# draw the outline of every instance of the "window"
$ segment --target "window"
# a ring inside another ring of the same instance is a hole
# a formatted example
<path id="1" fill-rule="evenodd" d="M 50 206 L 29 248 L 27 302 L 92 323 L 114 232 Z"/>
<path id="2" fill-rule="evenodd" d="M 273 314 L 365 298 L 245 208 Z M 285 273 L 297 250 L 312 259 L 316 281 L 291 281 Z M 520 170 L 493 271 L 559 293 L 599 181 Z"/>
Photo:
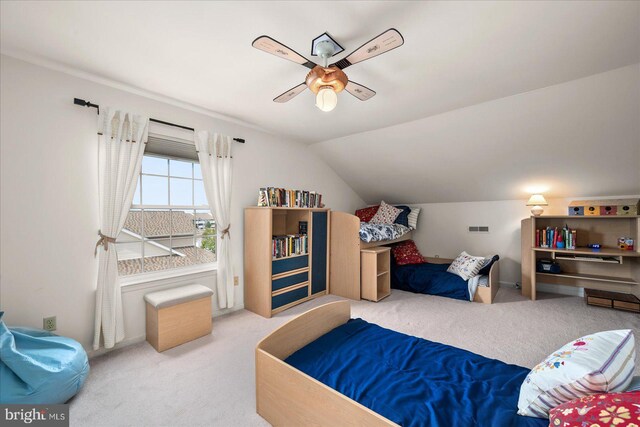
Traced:
<path id="1" fill-rule="evenodd" d="M 143 158 L 141 171 L 131 209 L 116 243 L 118 252 L 118 268 L 120 276 L 171 269 L 212 262 L 216 262 L 216 226 L 207 204 L 200 167 L 197 161 L 146 154 Z"/>

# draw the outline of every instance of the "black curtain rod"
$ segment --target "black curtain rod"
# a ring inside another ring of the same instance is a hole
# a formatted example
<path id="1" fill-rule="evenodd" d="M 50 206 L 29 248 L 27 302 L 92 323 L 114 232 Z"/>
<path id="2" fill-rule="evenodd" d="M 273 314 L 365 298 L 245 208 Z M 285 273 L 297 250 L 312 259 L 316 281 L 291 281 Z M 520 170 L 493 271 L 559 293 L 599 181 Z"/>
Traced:
<path id="1" fill-rule="evenodd" d="M 179 128 L 187 130 L 193 131 L 195 132 L 194 128 L 189 127 L 168 122 L 151 118 L 149 120 L 152 122 Z M 74 104 L 76 105 L 85 106 L 91 108 L 96 108 L 99 114 L 99 105 L 78 98 L 74 98 Z M 233 138 L 233 142 L 234 141 L 241 143 L 245 143 L 245 140 L 241 138 Z"/>

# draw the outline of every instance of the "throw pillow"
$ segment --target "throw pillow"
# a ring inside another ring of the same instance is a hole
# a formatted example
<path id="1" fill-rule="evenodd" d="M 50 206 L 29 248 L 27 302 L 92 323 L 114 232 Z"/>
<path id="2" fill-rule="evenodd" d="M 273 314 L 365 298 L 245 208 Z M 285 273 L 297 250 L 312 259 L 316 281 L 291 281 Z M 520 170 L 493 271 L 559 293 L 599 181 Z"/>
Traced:
<path id="1" fill-rule="evenodd" d="M 550 427 L 571 427 L 594 426 L 637 427 L 640 423 L 640 411 L 638 411 L 638 402 L 640 402 L 640 391 L 634 392 L 598 394 L 585 396 L 562 404 L 552 409 L 549 414 Z"/>
<path id="2" fill-rule="evenodd" d="M 479 269 L 478 275 L 489 275 L 490 271 L 491 268 L 494 263 L 499 260 L 499 255 L 495 255 L 491 258 L 485 258 L 485 262 L 480 270 Z"/>
<path id="3" fill-rule="evenodd" d="M 408 223 L 410 228 L 413 229 L 417 229 L 417 226 L 418 216 L 420 212 L 420 208 L 411 208 L 411 211 L 408 216 Z"/>
<path id="4" fill-rule="evenodd" d="M 455 274 L 466 280 L 476 276 L 484 264 L 486 258 L 472 256 L 463 251 L 451 264 L 448 268 L 447 272 Z"/>
<path id="5" fill-rule="evenodd" d="M 424 258 L 421 254 L 413 240 L 408 240 L 397 244 L 392 247 L 391 251 L 394 259 L 397 265 L 401 265 L 418 264 L 425 263 Z"/>
<path id="6" fill-rule="evenodd" d="M 546 418 L 552 408 L 578 397 L 582 397 L 592 394 L 624 391 L 630 383 L 635 367 L 635 359 L 636 355 L 634 337 L 631 330 L 615 330 L 592 334 L 571 342 L 554 352 L 530 372 L 521 387 L 518 404 L 518 414 L 528 416 Z"/>
<path id="7" fill-rule="evenodd" d="M 371 220 L 377 212 L 380 206 L 376 205 L 377 206 L 372 206 L 365 208 L 356 210 L 355 215 L 359 217 L 361 222 L 367 222 L 371 221 Z"/>
<path id="8" fill-rule="evenodd" d="M 399 215 L 402 211 L 399 209 L 382 201 L 381 202 L 380 206 L 374 217 L 370 221 L 370 223 L 377 224 L 393 224 L 395 220 Z"/>
<path id="9" fill-rule="evenodd" d="M 402 225 L 406 227 L 409 227 L 408 220 L 409 213 L 411 212 L 411 208 L 407 206 L 403 205 L 396 205 L 395 207 L 402 210 L 402 211 L 396 219 L 394 223 Z"/>

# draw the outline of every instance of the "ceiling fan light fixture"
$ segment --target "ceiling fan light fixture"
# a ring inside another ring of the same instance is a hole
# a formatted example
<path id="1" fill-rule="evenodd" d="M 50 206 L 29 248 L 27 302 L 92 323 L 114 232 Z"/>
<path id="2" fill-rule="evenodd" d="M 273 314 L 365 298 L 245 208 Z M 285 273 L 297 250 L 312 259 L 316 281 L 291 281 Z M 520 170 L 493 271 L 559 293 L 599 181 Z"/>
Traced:
<path id="1" fill-rule="evenodd" d="M 329 86 L 337 93 L 341 92 L 348 83 L 348 78 L 344 72 L 336 67 L 327 67 L 315 66 L 307 75 L 305 81 L 310 90 L 314 93 L 317 94 L 320 88 Z"/>
<path id="2" fill-rule="evenodd" d="M 316 97 L 316 107 L 325 112 L 329 112 L 333 110 L 337 104 L 337 94 L 331 86 L 324 86 L 319 88 Z"/>

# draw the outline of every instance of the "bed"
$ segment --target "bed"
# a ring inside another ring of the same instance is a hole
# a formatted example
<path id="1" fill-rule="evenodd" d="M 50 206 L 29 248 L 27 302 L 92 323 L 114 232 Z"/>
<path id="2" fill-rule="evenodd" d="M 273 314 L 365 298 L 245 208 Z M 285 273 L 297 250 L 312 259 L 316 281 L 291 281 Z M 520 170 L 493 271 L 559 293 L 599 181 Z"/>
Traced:
<path id="1" fill-rule="evenodd" d="M 492 304 L 499 287 L 499 260 L 493 263 L 487 276 L 477 276 L 467 281 L 454 274 L 446 272 L 447 267 L 454 260 L 441 258 L 426 258 L 426 264 L 397 265 L 391 262 L 391 288 L 417 293 L 448 297 L 455 299 Z"/>
<path id="2" fill-rule="evenodd" d="M 289 321 L 261 341 L 256 348 L 256 412 L 273 425 L 364 426 L 427 425 L 434 427 L 455 425 L 470 426 L 540 427 L 548 425 L 548 420 L 516 416 L 519 388 L 529 369 L 486 358 L 464 350 L 397 333 L 357 319 L 350 320 L 350 302 L 340 301 L 315 308 Z M 321 377 L 316 379 L 305 371 Z"/>
<path id="3" fill-rule="evenodd" d="M 395 238 L 366 242 L 360 239 L 361 222 L 358 217 L 345 212 L 331 211 L 330 226 L 331 231 L 330 250 L 330 293 L 351 299 L 360 300 L 360 250 L 373 247 L 387 245 L 411 239 L 413 234 L 410 229 Z"/>

